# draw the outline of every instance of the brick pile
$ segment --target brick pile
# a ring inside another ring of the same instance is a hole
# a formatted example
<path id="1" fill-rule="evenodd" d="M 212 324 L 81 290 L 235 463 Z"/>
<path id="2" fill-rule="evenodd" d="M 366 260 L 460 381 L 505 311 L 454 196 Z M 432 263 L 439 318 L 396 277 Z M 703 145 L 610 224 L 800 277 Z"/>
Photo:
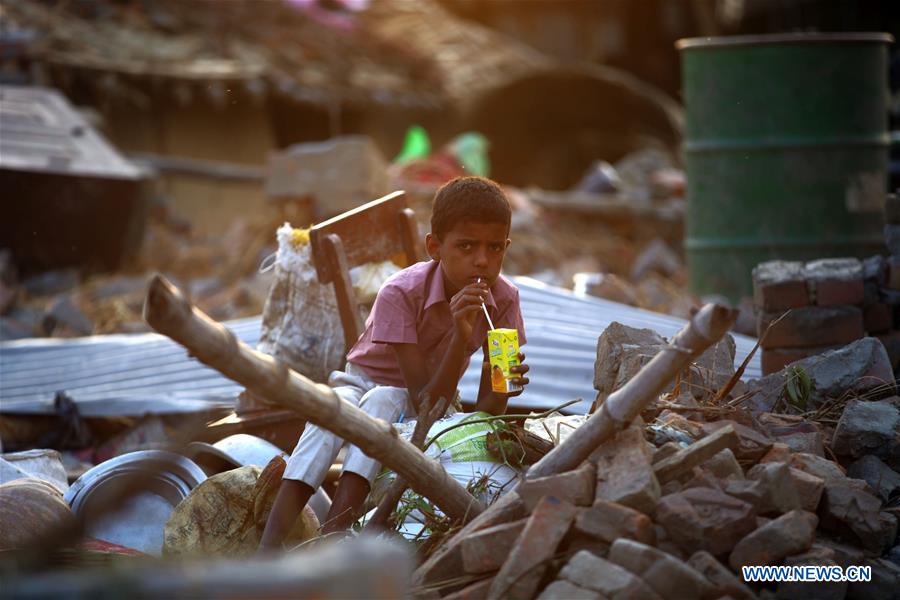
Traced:
<path id="1" fill-rule="evenodd" d="M 900 367 L 900 334 L 894 326 L 900 323 L 900 262 L 895 269 L 898 290 L 891 289 L 891 281 L 888 275 L 890 260 L 880 256 L 874 256 L 863 261 L 853 258 L 827 258 L 804 263 L 792 261 L 771 261 L 760 264 L 753 270 L 754 305 L 757 312 L 757 327 L 762 349 L 761 360 L 764 375 L 777 372 L 790 363 L 842 347 L 867 335 L 879 338 L 888 350 L 894 368 Z"/>
<path id="2" fill-rule="evenodd" d="M 899 509 L 894 501 L 900 488 L 900 398 L 850 402 L 833 429 L 776 413 L 757 413 L 746 407 L 709 406 L 709 395 L 685 417 L 685 412 L 659 404 L 606 442 L 575 470 L 524 482 L 502 499 L 503 509 L 451 539 L 416 572 L 415 597 L 459 600 L 481 598 L 537 598 L 543 600 L 578 598 L 703 598 L 895 598 L 900 585 L 900 546 L 896 543 Z M 750 584 L 742 580 L 741 567 L 752 565 L 863 565 L 872 567 L 872 582 Z M 646 333 L 616 324 L 611 335 L 622 342 L 617 345 L 600 338 L 605 363 L 595 365 L 601 382 L 617 374 L 630 353 L 637 356 L 653 351 L 654 339 L 643 350 L 639 346 Z"/>

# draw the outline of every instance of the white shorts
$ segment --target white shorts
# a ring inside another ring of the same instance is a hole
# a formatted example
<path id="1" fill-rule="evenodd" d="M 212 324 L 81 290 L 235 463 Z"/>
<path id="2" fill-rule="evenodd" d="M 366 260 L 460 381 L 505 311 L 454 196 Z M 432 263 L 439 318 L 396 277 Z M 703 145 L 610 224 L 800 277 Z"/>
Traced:
<path id="1" fill-rule="evenodd" d="M 396 423 L 402 415 L 409 417 L 415 416 L 415 411 L 410 401 L 407 388 L 380 385 L 372 381 L 361 368 L 348 362 L 344 371 L 335 371 L 330 374 L 328 384 L 341 399 L 358 407 L 367 414 L 390 423 Z M 301 481 L 314 489 L 318 488 L 324 480 L 329 469 L 345 442 L 327 429 L 308 423 L 287 463 L 283 478 Z M 351 445 L 347 450 L 342 471 L 349 471 L 367 479 L 371 485 L 380 469 L 380 464 L 369 457 L 358 448 Z"/>

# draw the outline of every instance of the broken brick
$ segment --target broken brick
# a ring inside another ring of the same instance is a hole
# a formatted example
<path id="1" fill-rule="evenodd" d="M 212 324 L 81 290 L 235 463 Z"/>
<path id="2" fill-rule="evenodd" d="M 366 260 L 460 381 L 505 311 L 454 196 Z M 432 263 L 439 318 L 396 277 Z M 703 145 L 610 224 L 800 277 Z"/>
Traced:
<path id="1" fill-rule="evenodd" d="M 755 306 L 764 311 L 779 311 L 806 306 L 810 304 L 810 300 L 802 263 L 785 261 L 769 261 L 757 265 L 753 270 L 753 294 Z"/>
<path id="2" fill-rule="evenodd" d="M 461 547 L 463 566 L 466 573 L 475 574 L 498 570 L 502 565 L 506 557 L 506 553 L 515 543 L 525 526 L 526 519 L 499 525 L 477 531 L 462 540 Z"/>
<path id="3" fill-rule="evenodd" d="M 605 597 L 594 591 L 580 587 L 565 580 L 560 579 L 553 582 L 545 588 L 537 598 L 537 600 L 601 600 Z"/>
<path id="4" fill-rule="evenodd" d="M 773 440 L 752 428 L 732 420 L 721 420 L 703 424 L 702 429 L 706 436 L 717 430 L 730 425 L 737 435 L 738 441 L 737 445 L 731 448 L 736 458 L 741 461 L 756 462 L 766 454 L 772 446 Z"/>
<path id="5" fill-rule="evenodd" d="M 611 547 L 608 560 L 623 567 L 640 578 L 662 598 L 699 598 L 711 596 L 714 590 L 712 584 L 707 581 L 705 577 L 677 558 L 656 548 L 629 539 L 619 539 Z"/>
<path id="6" fill-rule="evenodd" d="M 735 547 L 728 558 L 732 568 L 739 569 L 743 566 L 758 565 L 762 566 L 775 564 L 788 556 L 806 551 L 812 545 L 818 520 L 815 514 L 800 510 L 794 510 L 767 523 L 743 538 Z"/>
<path id="7" fill-rule="evenodd" d="M 760 515 L 782 514 L 801 507 L 801 500 L 794 480 L 787 464 L 783 463 L 763 463 L 755 466 L 748 471 L 747 475 L 748 479 L 758 482 L 762 492 L 761 501 L 756 507 Z"/>
<path id="8" fill-rule="evenodd" d="M 625 505 L 651 515 L 660 496 L 660 488 L 650 461 L 650 454 L 643 436 L 642 427 L 633 425 L 617 434 L 615 438 L 602 445 L 592 456 L 596 461 L 597 471 L 596 498 Z"/>
<path id="9" fill-rule="evenodd" d="M 803 269 L 805 276 L 816 304 L 820 306 L 854 305 L 861 304 L 864 298 L 863 271 L 862 263 L 857 258 L 827 258 L 808 262 Z"/>
<path id="10" fill-rule="evenodd" d="M 598 557 L 586 551 L 581 551 L 571 558 L 560 572 L 559 577 L 582 588 L 587 588 L 599 593 L 608 598 L 644 598 L 648 600 L 660 597 L 642 581 L 632 573 L 618 565 Z"/>
<path id="11" fill-rule="evenodd" d="M 657 508 L 656 519 L 666 530 L 673 540 L 689 553 L 704 550 L 717 555 L 729 552 L 740 539 L 755 529 L 756 514 L 752 505 L 713 488 L 694 487 L 679 493 L 666 496 L 660 499 Z"/>
<path id="12" fill-rule="evenodd" d="M 634 539 L 643 543 L 654 544 L 656 539 L 652 521 L 644 514 L 636 510 L 623 505 L 598 499 L 593 506 L 580 512 L 575 521 L 575 528 L 579 531 L 604 542 L 611 543 L 621 537 Z"/>
<path id="13" fill-rule="evenodd" d="M 729 596 L 737 600 L 752 600 L 756 597 L 751 590 L 711 554 L 705 551 L 698 551 L 688 559 L 687 564 L 707 579 L 715 588 L 719 596 Z"/>
<path id="14" fill-rule="evenodd" d="M 725 426 L 687 447 L 680 450 L 671 456 L 655 464 L 653 470 L 658 480 L 663 483 L 689 473 L 694 467 L 711 458 L 721 450 L 738 446 L 738 437 L 733 427 Z"/>
<path id="15" fill-rule="evenodd" d="M 894 544 L 897 531 L 897 519 L 891 515 L 881 512 L 881 500 L 859 488 L 834 483 L 826 486 L 818 511 L 821 522 L 822 529 L 852 539 L 869 552 L 880 554 Z"/>
<path id="16" fill-rule="evenodd" d="M 578 506 L 590 506 L 594 500 L 596 484 L 596 470 L 593 464 L 586 462 L 576 469 L 555 475 L 525 480 L 516 489 L 526 506 L 526 510 L 531 511 L 544 496 L 552 495 L 566 500 Z"/>
<path id="17" fill-rule="evenodd" d="M 576 515 L 577 509 L 570 503 L 551 496 L 542 498 L 528 519 L 524 529 L 493 581 L 488 594 L 488 598 L 513 597 L 532 597 L 547 568 L 546 562 L 554 554 L 559 543 L 564 537 Z"/>

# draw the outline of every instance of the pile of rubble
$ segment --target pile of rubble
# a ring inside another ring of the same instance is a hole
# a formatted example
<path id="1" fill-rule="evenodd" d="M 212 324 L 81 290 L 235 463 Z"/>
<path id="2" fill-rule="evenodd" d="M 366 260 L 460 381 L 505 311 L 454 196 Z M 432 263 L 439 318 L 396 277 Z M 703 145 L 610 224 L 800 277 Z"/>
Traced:
<path id="1" fill-rule="evenodd" d="M 598 447 L 578 468 L 547 477 L 524 480 L 485 521 L 470 524 L 421 566 L 414 577 L 419 597 L 470 598 L 827 598 L 896 598 L 900 585 L 900 547 L 897 536 L 900 501 L 900 398 L 896 398 L 884 347 L 871 337 L 859 340 L 842 354 L 821 356 L 818 370 L 810 370 L 812 394 L 806 415 L 760 411 L 765 399 L 775 406 L 784 394 L 786 371 L 719 393 L 731 383 L 733 348 L 727 337 L 707 351 L 628 427 Z M 655 333 L 614 324 L 600 337 L 596 375 L 600 405 L 666 344 Z M 749 584 L 742 578 L 742 566 L 871 566 L 872 582 L 792 582 Z M 843 396 L 838 419 L 814 420 L 816 409 Z M 891 391 L 866 379 L 866 374 L 889 377 Z M 888 398 L 869 400 L 873 390 Z"/>
<path id="2" fill-rule="evenodd" d="M 275 240 L 273 233 L 280 223 L 274 218 L 238 221 L 221 239 L 206 239 L 191 235 L 187 228 L 163 223 L 149 223 L 138 262 L 125 271 L 114 273 L 85 273 L 73 268 L 67 268 L 18 277 L 14 258 L 7 250 L 0 253 L 0 340 L 34 337 L 72 337 L 101 334 L 149 332 L 141 314 L 148 279 L 153 272 L 164 273 L 190 294 L 194 302 L 217 320 L 227 320 L 260 315 L 271 284 L 271 273 L 259 273 L 259 267 L 265 257 L 274 252 Z"/>

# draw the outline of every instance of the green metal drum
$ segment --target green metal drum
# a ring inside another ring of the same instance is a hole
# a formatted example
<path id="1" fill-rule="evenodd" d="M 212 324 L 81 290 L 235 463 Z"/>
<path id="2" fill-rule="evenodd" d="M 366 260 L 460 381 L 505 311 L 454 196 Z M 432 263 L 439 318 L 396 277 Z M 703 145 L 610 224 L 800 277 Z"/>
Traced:
<path id="1" fill-rule="evenodd" d="M 887 48 L 892 36 L 880 33 L 848 33 L 840 34 L 792 34 L 684 39 L 675 45 L 681 51 L 683 90 L 686 113 L 685 161 L 688 181 L 688 205 L 685 243 L 692 291 L 697 294 L 720 293 L 735 301 L 752 293 L 751 270 L 757 263 L 774 258 L 803 260 L 837 256 L 863 256 L 884 252 L 882 208 L 887 184 Z"/>

